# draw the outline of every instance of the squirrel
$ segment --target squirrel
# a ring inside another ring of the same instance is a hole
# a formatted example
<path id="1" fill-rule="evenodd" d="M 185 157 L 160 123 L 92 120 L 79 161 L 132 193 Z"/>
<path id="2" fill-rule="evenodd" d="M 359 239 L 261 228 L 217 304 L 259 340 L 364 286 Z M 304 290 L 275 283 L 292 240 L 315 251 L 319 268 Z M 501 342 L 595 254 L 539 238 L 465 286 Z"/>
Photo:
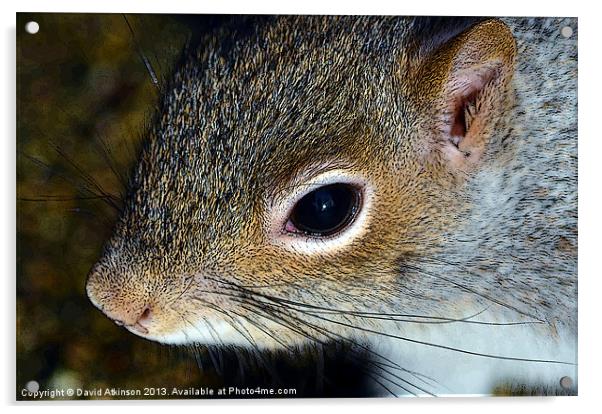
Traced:
<path id="1" fill-rule="evenodd" d="M 328 16 L 259 16 L 236 18 L 209 33 L 184 52 L 163 90 L 158 111 L 145 137 L 122 214 L 99 259 L 88 275 L 86 290 L 92 303 L 119 325 L 144 338 L 166 344 L 231 345 L 250 349 L 285 350 L 336 341 L 373 353 L 375 391 L 403 395 L 492 394 L 500 384 L 525 384 L 555 393 L 562 380 L 577 392 L 577 291 L 577 20 L 573 18 L 492 18 Z M 560 35 L 564 25 L 574 30 L 570 38 Z"/>

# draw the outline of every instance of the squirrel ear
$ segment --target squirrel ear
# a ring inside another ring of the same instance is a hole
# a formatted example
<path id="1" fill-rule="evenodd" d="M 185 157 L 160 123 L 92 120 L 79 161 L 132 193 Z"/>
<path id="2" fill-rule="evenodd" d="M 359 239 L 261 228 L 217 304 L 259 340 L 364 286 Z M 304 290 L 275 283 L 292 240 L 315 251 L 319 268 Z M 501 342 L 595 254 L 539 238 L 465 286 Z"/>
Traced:
<path id="1" fill-rule="evenodd" d="M 455 169 L 468 172 L 481 159 L 496 120 L 502 112 L 508 93 L 510 81 L 513 75 L 516 50 L 515 41 L 509 28 L 500 20 L 487 20 L 473 26 L 437 49 L 421 66 L 420 83 L 427 83 L 433 89 L 426 95 L 436 98 L 428 104 L 437 111 L 434 116 L 437 148 Z"/>

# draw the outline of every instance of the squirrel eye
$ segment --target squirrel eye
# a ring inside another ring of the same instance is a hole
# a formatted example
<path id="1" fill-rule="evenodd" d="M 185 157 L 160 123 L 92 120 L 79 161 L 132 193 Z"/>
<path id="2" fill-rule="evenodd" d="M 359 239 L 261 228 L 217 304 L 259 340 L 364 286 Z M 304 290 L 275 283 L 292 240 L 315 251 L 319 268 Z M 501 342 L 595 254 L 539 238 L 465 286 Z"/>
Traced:
<path id="1" fill-rule="evenodd" d="M 321 187 L 307 194 L 297 202 L 291 213 L 285 230 L 294 233 L 300 233 L 312 236 L 321 237 L 328 236 L 338 232 L 350 224 L 356 216 L 360 206 L 360 191 L 352 185 L 341 183 L 336 183 Z"/>

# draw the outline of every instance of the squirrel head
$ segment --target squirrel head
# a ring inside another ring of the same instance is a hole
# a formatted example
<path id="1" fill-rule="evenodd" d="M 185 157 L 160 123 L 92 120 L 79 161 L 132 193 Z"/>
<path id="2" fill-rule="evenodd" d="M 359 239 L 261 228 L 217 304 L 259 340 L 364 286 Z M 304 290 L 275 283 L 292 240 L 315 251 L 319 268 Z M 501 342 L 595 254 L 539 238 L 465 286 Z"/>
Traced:
<path id="1" fill-rule="evenodd" d="M 138 160 L 124 212 L 86 284 L 89 297 L 107 316 L 143 337 L 166 343 L 229 343 L 273 348 L 354 335 L 355 313 L 396 309 L 420 313 L 444 304 L 428 292 L 437 285 L 405 270 L 448 248 L 446 236 L 469 217 L 470 194 L 464 190 L 472 175 L 496 155 L 488 149 L 504 127 L 501 116 L 512 102 L 511 85 L 516 49 L 511 31 L 500 20 L 482 20 L 469 24 L 440 20 L 438 26 L 418 18 L 282 17 L 260 19 L 216 32 L 184 55 L 165 90 L 160 108 Z"/>

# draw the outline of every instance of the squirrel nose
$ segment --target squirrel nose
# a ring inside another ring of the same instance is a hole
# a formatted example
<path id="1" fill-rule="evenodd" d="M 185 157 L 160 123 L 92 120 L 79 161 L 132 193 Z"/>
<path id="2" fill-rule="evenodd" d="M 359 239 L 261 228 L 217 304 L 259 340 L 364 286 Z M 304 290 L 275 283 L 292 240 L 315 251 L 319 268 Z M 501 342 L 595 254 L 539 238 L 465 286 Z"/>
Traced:
<path id="1" fill-rule="evenodd" d="M 152 320 L 152 314 L 150 306 L 146 306 L 144 310 L 137 320 L 137 325 L 139 325 L 145 328 L 149 327 Z"/>
<path id="2" fill-rule="evenodd" d="M 119 326 L 125 326 L 138 332 L 143 334 L 147 334 L 152 321 L 152 312 L 150 306 L 146 305 L 141 312 L 131 313 L 128 315 L 112 315 L 111 319 Z"/>
<path id="3" fill-rule="evenodd" d="M 86 285 L 86 291 L 91 302 L 111 320 L 119 326 L 125 326 L 129 329 L 138 333 L 144 334 L 148 334 L 154 319 L 153 305 L 147 295 L 142 296 L 126 295 L 120 291 L 109 294 L 113 290 L 113 286 L 107 285 L 106 278 L 102 277 L 102 273 L 95 268 L 90 271 Z"/>

